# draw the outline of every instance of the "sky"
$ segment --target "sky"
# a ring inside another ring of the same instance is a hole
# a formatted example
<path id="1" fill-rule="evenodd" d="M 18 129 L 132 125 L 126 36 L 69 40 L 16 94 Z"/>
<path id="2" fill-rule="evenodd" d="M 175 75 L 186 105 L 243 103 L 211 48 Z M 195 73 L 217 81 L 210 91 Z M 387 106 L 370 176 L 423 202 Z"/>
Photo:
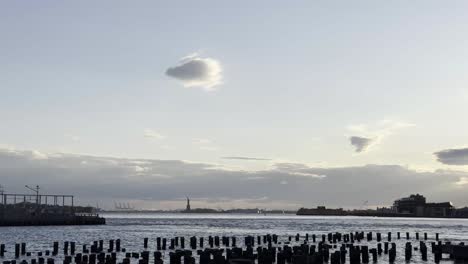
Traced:
<path id="1" fill-rule="evenodd" d="M 0 2 L 0 182 L 8 192 L 27 192 L 23 185 L 40 185 L 44 193 L 73 193 L 82 204 L 99 204 L 109 208 L 116 202 L 129 202 L 141 209 L 183 209 L 185 196 L 190 196 L 194 207 L 231 208 L 239 207 L 282 208 L 314 207 L 318 205 L 349 208 L 388 206 L 396 199 L 416 192 L 424 194 L 431 201 L 450 201 L 460 207 L 468 205 L 468 137 L 467 107 L 468 103 L 468 33 L 468 2 L 464 1 L 263 1 L 4 1 Z"/>

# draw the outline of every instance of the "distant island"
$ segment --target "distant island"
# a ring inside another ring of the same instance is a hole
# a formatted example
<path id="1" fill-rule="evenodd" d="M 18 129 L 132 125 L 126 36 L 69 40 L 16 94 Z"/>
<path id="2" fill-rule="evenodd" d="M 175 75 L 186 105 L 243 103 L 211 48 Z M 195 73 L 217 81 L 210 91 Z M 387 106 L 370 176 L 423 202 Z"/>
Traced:
<path id="1" fill-rule="evenodd" d="M 395 201 L 392 207 L 389 208 L 385 207 L 375 209 L 351 210 L 344 210 L 343 208 L 333 209 L 327 208 L 324 206 L 319 206 L 316 208 L 301 208 L 297 211 L 297 215 L 338 216 L 364 216 L 387 217 L 418 217 L 441 218 L 468 218 L 468 207 L 456 209 L 451 202 L 431 203 L 427 203 L 425 197 L 419 194 L 413 194 L 408 197 L 401 198 Z"/>

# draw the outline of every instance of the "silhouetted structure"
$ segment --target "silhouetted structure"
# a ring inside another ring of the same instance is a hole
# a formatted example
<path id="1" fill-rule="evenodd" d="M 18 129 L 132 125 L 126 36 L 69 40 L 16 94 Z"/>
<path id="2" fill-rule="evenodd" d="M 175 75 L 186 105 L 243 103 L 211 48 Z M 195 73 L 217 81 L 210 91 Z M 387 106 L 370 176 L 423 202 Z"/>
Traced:
<path id="1" fill-rule="evenodd" d="M 0 194 L 1 198 L 0 217 L 0 226 L 14 226 L 37 225 L 86 225 L 105 224 L 105 219 L 94 213 L 91 207 L 74 207 L 74 196 L 70 195 L 44 195 L 37 192 L 34 194 L 10 194 L 4 193 Z"/>
<path id="2" fill-rule="evenodd" d="M 468 218 L 468 207 L 463 207 L 465 208 L 460 208 L 455 210 L 454 215 L 455 213 L 455 217 L 464 218 Z"/>
<path id="3" fill-rule="evenodd" d="M 189 197 L 186 197 L 187 199 L 186 211 L 188 212 L 191 211 L 190 202 L 190 201 Z"/>
<path id="4" fill-rule="evenodd" d="M 453 216 L 454 209 L 451 202 L 433 203 L 427 203 L 425 197 L 419 194 L 413 194 L 408 197 L 402 198 L 394 202 L 394 210 L 398 213 L 402 214 L 406 214 L 410 216 L 427 217 L 449 217 Z"/>
<path id="5" fill-rule="evenodd" d="M 335 216 L 346 215 L 347 213 L 341 208 L 335 209 L 331 209 L 327 208 L 324 206 L 319 206 L 316 208 L 311 208 L 313 209 L 305 208 L 301 208 L 297 211 L 297 215 L 330 215 Z"/>

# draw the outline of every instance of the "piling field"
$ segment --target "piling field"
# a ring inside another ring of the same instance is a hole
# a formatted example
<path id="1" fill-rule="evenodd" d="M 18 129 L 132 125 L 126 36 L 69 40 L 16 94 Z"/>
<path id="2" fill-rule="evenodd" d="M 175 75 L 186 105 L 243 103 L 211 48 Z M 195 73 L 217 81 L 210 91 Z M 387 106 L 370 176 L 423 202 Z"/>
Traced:
<path id="1" fill-rule="evenodd" d="M 12 245 L 0 244 L 0 258 L 3 264 L 54 264 L 58 263 L 69 264 L 116 264 L 120 263 L 125 264 L 133 263 L 144 264 L 247 264 L 284 264 L 288 263 L 297 264 L 305 264 L 328 263 L 334 264 L 347 263 L 428 263 L 452 263 L 456 261 L 468 261 L 468 247 L 463 243 L 453 244 L 448 241 L 443 242 L 437 233 L 431 236 L 426 233 L 419 233 L 411 234 L 407 232 L 387 233 L 361 232 L 316 234 L 307 233 L 282 236 L 271 234 L 239 237 L 231 236 L 185 237 L 181 236 L 144 238 L 138 250 L 128 250 L 125 245 L 125 241 L 118 238 L 105 240 L 92 241 L 88 244 L 78 244 L 72 241 L 50 242 L 50 248 L 39 251 L 28 251 L 27 242 L 19 242 Z"/>

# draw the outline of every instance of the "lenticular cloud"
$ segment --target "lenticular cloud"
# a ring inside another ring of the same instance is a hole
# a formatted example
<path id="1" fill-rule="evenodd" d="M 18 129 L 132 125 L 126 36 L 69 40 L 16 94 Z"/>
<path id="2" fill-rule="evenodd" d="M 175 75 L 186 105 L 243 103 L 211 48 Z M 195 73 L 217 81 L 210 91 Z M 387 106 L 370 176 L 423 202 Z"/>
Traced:
<path id="1" fill-rule="evenodd" d="M 177 66 L 171 67 L 166 70 L 166 75 L 176 79 L 182 82 L 183 86 L 188 87 L 198 87 L 202 88 L 206 90 L 214 90 L 214 87 L 221 84 L 222 78 L 222 67 L 220 63 L 216 60 L 212 58 L 206 57 L 202 57 L 197 54 L 193 54 L 186 57 L 182 58 Z"/>

